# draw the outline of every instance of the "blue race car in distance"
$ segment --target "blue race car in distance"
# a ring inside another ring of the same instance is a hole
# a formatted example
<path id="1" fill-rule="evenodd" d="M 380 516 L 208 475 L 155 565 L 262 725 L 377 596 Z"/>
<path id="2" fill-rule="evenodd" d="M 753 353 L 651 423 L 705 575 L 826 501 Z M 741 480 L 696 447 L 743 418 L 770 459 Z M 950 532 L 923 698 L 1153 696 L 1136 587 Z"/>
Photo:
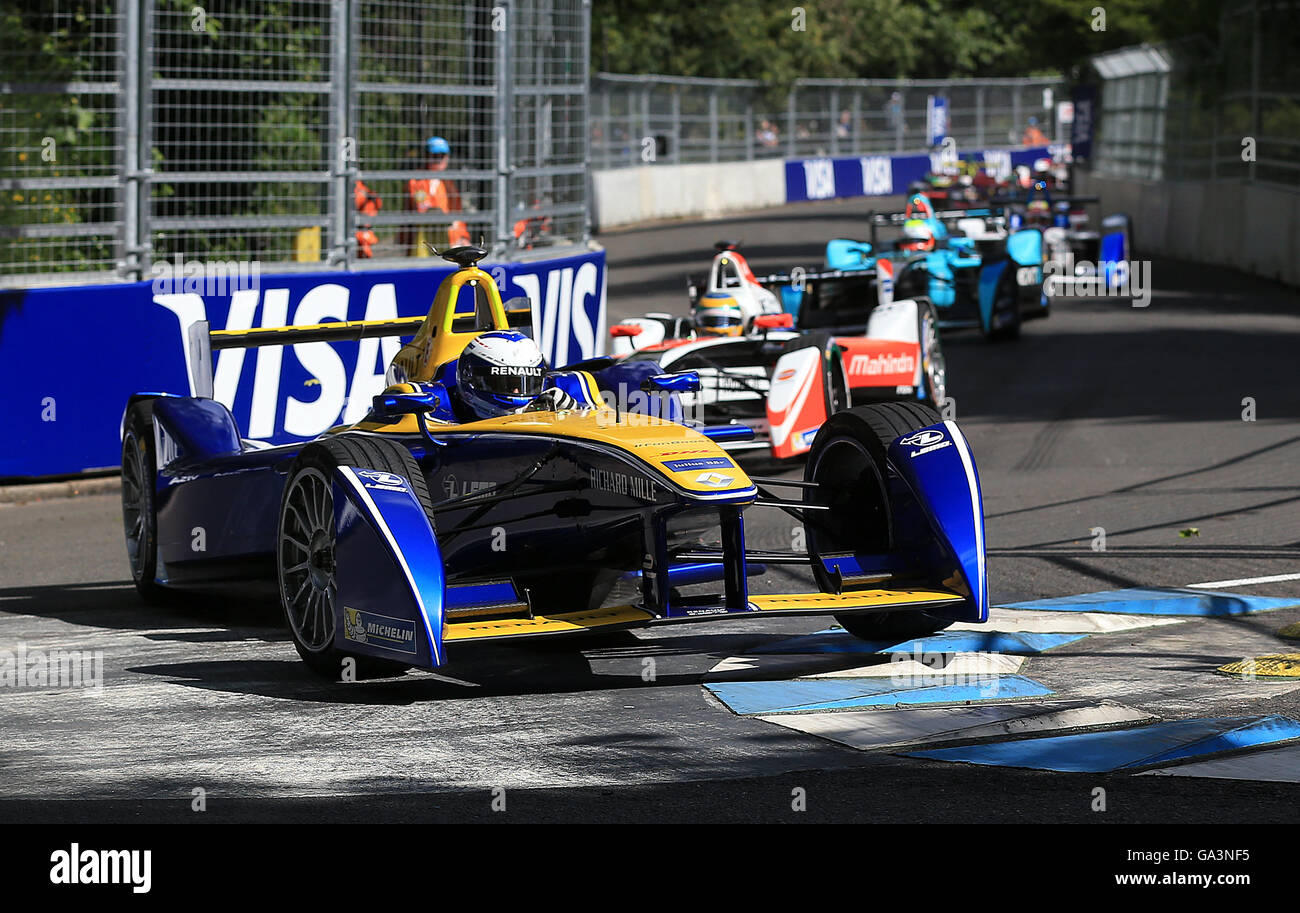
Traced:
<path id="1" fill-rule="evenodd" d="M 895 268 L 895 297 L 927 300 L 936 308 L 941 328 L 978 327 L 989 340 L 1017 339 L 1023 320 L 1048 316 L 1049 308 L 1043 289 L 1043 234 L 1039 228 L 1026 228 L 1008 233 L 987 230 L 986 219 L 995 213 L 987 208 L 938 211 L 924 194 L 912 194 L 903 213 L 872 213 L 870 217 L 871 241 L 836 239 L 827 244 L 825 260 L 827 270 L 872 269 L 881 258 L 891 260 Z M 883 243 L 877 236 L 881 227 L 900 227 L 903 238 Z M 950 231 L 949 223 L 954 221 L 961 235 Z"/>
<path id="2" fill-rule="evenodd" d="M 214 349 L 293 344 L 417 332 L 392 362 L 397 377 L 359 423 L 334 428 L 312 441 L 275 446 L 244 439 L 226 406 L 208 397 L 143 392 L 129 398 L 122 425 L 124 530 L 133 581 L 142 597 L 157 602 L 180 590 L 261 579 L 275 581 L 289 634 L 308 667 L 328 677 L 386 673 L 471 659 L 473 642 L 558 635 L 701 620 L 830 614 L 857 636 L 896 638 L 933 631 L 957 620 L 984 621 L 988 611 L 982 503 L 976 467 L 961 429 L 919 403 L 883 403 L 839 412 L 817 431 L 802 480 L 751 478 L 717 445 L 713 429 L 610 408 L 595 399 L 589 373 L 565 371 L 573 401 L 562 408 L 546 390 L 521 411 L 468 422 L 447 412 L 446 403 L 458 395 L 445 368 L 482 334 L 509 332 L 509 319 L 491 275 L 476 267 L 483 250 L 457 247 L 443 254 L 461 267 L 444 280 L 426 318 L 233 331 L 191 332 L 192 345 Z M 786 512 L 807 528 L 807 552 L 758 551 L 745 546 L 745 518 L 751 510 Z M 751 593 L 748 578 L 768 563 L 809 567 L 817 589 L 800 593 Z M 645 389 L 663 395 L 690 385 L 677 375 L 646 378 Z M 195 528 L 206 530 L 205 549 L 193 548 Z"/>

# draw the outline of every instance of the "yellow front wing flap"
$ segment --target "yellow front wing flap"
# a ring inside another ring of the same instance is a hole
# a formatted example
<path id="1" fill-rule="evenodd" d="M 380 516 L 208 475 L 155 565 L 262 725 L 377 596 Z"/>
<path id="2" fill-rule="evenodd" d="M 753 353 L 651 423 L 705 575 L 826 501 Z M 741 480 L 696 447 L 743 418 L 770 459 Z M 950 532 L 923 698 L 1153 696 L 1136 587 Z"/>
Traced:
<path id="1" fill-rule="evenodd" d="M 807 614 L 821 614 L 896 606 L 901 607 L 958 602 L 965 598 L 946 589 L 922 587 L 907 589 L 891 589 L 873 588 L 848 591 L 840 595 L 823 593 L 753 595 L 749 602 L 764 613 Z"/>
<path id="2" fill-rule="evenodd" d="M 727 613 L 660 619 L 649 612 L 632 606 L 621 606 L 527 618 L 506 618 L 446 623 L 442 640 L 451 643 L 637 627 L 660 623 L 746 618 L 762 614 L 812 615 L 850 612 L 856 610 L 891 607 L 917 607 L 962 601 L 963 597 L 950 591 L 936 588 L 915 588 L 911 589 L 868 589 L 852 591 L 840 595 L 823 593 L 779 594 L 750 597 L 750 604 L 756 611 L 752 613 Z"/>

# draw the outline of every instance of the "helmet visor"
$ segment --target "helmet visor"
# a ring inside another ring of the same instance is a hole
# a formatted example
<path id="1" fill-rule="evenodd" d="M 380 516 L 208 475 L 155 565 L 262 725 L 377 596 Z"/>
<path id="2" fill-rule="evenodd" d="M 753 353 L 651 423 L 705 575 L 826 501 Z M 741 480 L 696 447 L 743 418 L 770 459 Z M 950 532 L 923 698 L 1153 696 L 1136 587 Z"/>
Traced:
<path id="1" fill-rule="evenodd" d="M 480 362 L 464 366 L 466 370 L 462 382 L 471 385 L 475 390 L 499 396 L 516 397 L 534 397 L 542 392 L 544 377 L 544 367 L 540 365 L 531 367 L 494 365 Z"/>

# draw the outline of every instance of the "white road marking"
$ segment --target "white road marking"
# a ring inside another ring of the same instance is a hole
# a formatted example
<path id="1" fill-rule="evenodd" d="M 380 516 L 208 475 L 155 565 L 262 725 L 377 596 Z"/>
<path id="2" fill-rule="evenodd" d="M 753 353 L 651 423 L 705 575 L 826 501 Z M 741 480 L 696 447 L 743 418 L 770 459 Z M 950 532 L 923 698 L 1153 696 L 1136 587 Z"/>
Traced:
<path id="1" fill-rule="evenodd" d="M 1096 612 L 1078 613 L 992 608 L 988 623 L 956 623 L 944 630 L 951 631 L 1000 632 L 1009 633 L 1109 633 L 1147 627 L 1181 624 L 1188 619 L 1182 617 L 1138 616 Z"/>
<path id="2" fill-rule="evenodd" d="M 1258 584 L 1300 580 L 1300 573 L 1287 574 L 1216 581 L 1188 584 L 1187 588 L 1202 589 L 1211 589 L 1246 586 Z"/>
<path id="3" fill-rule="evenodd" d="M 892 661 L 845 669 L 797 676 L 801 678 L 843 678 L 882 677 L 897 678 L 917 685 L 942 683 L 943 678 L 958 676 L 992 676 L 1017 673 L 1027 657 L 994 653 L 963 653 L 950 654 L 951 660 L 944 666 L 933 666 L 915 659 Z"/>
<path id="4" fill-rule="evenodd" d="M 1141 775 L 1196 777 L 1295 783 L 1300 782 L 1300 745 L 1293 744 L 1285 747 L 1253 751 L 1247 754 L 1220 758 L 1149 771 Z"/>
<path id="5" fill-rule="evenodd" d="M 762 720 L 862 750 L 981 738 L 1000 738 L 1142 721 L 1151 718 L 1150 714 L 1109 701 L 1095 703 L 1076 701 L 1037 701 L 1008 704 L 961 707 L 867 710 L 826 713 L 803 713 L 760 716 Z"/>

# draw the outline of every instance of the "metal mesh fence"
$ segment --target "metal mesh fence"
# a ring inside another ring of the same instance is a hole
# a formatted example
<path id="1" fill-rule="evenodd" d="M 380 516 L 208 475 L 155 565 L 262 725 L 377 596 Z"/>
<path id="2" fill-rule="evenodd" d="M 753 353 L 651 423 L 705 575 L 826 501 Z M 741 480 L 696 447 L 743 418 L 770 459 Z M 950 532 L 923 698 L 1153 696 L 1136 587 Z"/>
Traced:
<path id="1" fill-rule="evenodd" d="M 0 16 L 7 35 L 0 56 L 0 129 L 5 167 L 0 180 L 0 285 L 31 285 L 147 277 L 159 260 L 259 261 L 265 270 L 412 263 L 452 244 L 482 240 L 503 257 L 524 249 L 583 241 L 587 227 L 586 118 L 589 0 L 505 0 L 491 5 L 451 0 L 227 0 L 211 5 L 185 0 L 14 0 Z M 439 136 L 448 153 L 432 152 L 430 138 Z"/>
<path id="2" fill-rule="evenodd" d="M 50 0 L 27 8 L 6 6 L 0 13 L 0 85 L 0 271 L 35 283 L 52 273 L 74 270 L 92 279 L 113 276 L 120 230 L 120 164 L 123 138 L 117 103 L 123 62 L 120 49 L 121 16 L 113 2 L 92 3 L 81 0 Z"/>
<path id="3" fill-rule="evenodd" d="M 831 156 L 925 151 L 927 104 L 930 95 L 948 99 L 949 133 L 961 147 L 1019 145 L 1032 118 L 1047 140 L 1054 141 L 1062 132 L 1055 124 L 1055 101 L 1062 79 L 1054 77 L 986 80 L 797 80 L 789 91 L 777 91 L 748 80 L 715 80 L 601 73 L 594 78 L 590 100 L 592 167 L 605 169 L 636 166 L 656 162 L 687 163 L 747 160 L 757 158 Z"/>
<path id="4" fill-rule="evenodd" d="M 1225 5 L 1217 47 L 1201 37 L 1154 47 L 1131 48 L 1094 58 L 1093 65 L 1103 79 L 1096 171 L 1118 177 L 1189 180 L 1238 179 L 1300 187 L 1300 3 L 1295 0 L 1239 0 Z"/>

